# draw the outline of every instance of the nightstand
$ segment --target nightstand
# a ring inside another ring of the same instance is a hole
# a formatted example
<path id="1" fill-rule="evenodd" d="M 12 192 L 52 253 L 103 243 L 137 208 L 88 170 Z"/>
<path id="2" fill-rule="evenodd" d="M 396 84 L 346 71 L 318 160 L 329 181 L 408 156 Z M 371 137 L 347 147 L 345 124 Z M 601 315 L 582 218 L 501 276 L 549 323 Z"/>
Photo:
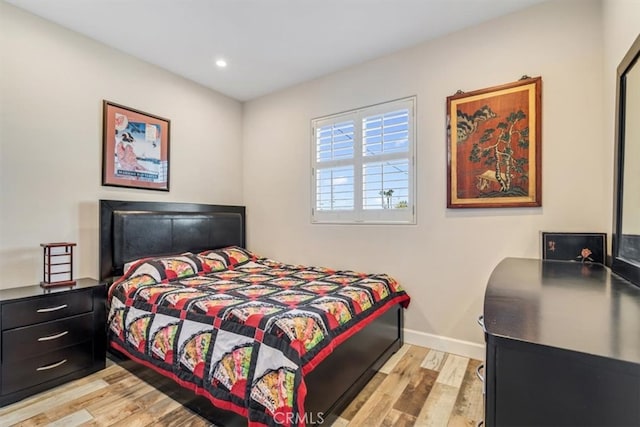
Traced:
<path id="1" fill-rule="evenodd" d="M 1 357 L 0 380 L 0 406 L 15 402 L 31 395 L 84 376 L 104 368 L 106 359 L 106 315 L 105 308 L 106 286 L 93 279 L 83 278 L 77 280 L 75 286 L 44 289 L 38 285 L 0 290 L 0 353 Z"/>

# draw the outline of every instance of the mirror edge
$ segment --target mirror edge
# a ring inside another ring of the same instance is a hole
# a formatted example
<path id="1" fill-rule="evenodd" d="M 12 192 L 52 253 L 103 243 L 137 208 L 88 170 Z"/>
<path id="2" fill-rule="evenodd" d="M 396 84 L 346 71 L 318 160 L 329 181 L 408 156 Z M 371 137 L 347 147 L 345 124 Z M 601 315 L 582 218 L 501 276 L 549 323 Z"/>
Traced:
<path id="1" fill-rule="evenodd" d="M 614 177 L 614 187 L 613 191 L 614 201 L 612 240 L 611 270 L 636 285 L 640 287 L 640 264 L 636 265 L 620 257 L 619 253 L 621 237 L 622 213 L 622 193 L 624 186 L 624 137 L 626 113 L 625 108 L 625 82 L 623 78 L 630 67 L 640 59 L 640 34 L 635 40 L 624 57 L 617 69 L 616 92 L 615 138 Z"/>

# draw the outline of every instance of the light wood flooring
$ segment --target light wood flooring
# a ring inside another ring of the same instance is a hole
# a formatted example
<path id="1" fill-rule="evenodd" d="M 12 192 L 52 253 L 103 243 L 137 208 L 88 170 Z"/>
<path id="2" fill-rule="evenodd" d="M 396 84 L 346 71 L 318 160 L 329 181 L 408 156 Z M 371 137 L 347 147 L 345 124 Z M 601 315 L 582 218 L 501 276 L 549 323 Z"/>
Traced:
<path id="1" fill-rule="evenodd" d="M 475 426 L 483 415 L 482 384 L 475 373 L 480 361 L 416 346 L 405 345 L 385 365 L 345 410 L 333 425 L 337 427 L 348 426 Z M 92 375 L 31 397 L 0 409 L 0 426 L 58 426 L 62 427 L 85 426 L 195 426 L 211 426 L 207 421 L 146 382 L 154 372 L 137 372 L 129 361 L 115 363 L 108 360 L 106 369 Z"/>

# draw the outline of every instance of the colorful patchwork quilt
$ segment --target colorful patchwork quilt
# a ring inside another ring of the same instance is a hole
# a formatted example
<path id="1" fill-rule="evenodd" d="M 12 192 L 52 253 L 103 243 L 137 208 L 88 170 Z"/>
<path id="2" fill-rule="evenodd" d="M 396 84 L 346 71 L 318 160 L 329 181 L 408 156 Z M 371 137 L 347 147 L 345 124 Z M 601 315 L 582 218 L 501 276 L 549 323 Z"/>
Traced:
<path id="1" fill-rule="evenodd" d="M 238 247 L 229 247 L 195 254 L 187 253 L 174 256 L 143 259 L 129 264 L 125 274 L 109 289 L 109 342 L 113 348 L 171 378 L 184 387 L 206 397 L 217 407 L 230 410 L 247 417 L 250 425 L 304 425 L 305 374 L 311 371 L 343 341 L 396 304 L 408 306 L 410 298 L 394 279 L 384 274 L 369 274 L 279 263 Z"/>

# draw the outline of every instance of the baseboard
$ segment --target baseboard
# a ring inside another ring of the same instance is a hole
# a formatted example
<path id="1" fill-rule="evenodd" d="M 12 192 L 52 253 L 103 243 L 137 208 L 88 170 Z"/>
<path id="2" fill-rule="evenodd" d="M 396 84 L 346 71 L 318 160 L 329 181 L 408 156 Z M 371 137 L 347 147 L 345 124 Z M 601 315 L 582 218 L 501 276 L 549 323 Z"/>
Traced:
<path id="1" fill-rule="evenodd" d="M 436 335 L 404 328 L 404 341 L 409 344 L 429 348 L 479 360 L 485 360 L 485 346 L 482 344 Z"/>

